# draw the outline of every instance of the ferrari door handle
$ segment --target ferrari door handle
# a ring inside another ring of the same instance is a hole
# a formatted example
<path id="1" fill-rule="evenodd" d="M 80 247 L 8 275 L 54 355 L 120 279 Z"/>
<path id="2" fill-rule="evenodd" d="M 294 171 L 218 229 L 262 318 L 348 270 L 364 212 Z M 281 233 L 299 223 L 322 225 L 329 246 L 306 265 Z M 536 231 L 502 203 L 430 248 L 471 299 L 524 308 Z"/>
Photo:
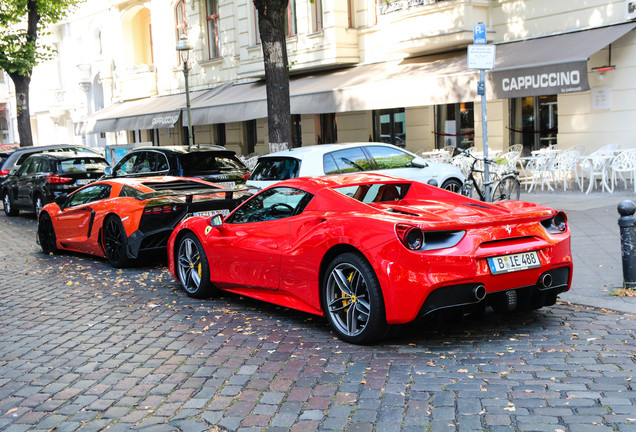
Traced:
<path id="1" fill-rule="evenodd" d="M 278 244 L 274 243 L 271 243 L 267 245 L 268 248 L 276 250 L 277 248 L 278 250 Z"/>

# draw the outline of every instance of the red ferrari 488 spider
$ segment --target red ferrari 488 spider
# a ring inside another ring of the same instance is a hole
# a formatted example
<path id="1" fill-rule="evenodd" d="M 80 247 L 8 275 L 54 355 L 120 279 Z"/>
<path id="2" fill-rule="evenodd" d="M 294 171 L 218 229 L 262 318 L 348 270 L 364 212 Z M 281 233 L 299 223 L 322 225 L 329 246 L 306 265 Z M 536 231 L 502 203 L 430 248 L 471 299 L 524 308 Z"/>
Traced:
<path id="1" fill-rule="evenodd" d="M 220 213 L 226 214 L 251 195 L 245 190 L 227 189 L 219 185 L 194 178 L 157 177 L 112 179 L 94 182 L 68 195 L 62 195 L 44 207 L 39 214 L 37 239 L 45 253 L 54 253 L 60 250 L 75 251 L 105 257 L 115 267 L 126 266 L 139 257 L 141 252 L 164 249 L 171 231 L 183 219 L 189 215 Z"/>
<path id="2" fill-rule="evenodd" d="M 408 322 L 448 308 L 484 308 L 488 305 L 499 311 L 519 311 L 554 304 L 559 293 L 569 290 L 572 277 L 572 261 L 569 230 L 564 213 L 543 206 L 517 201 L 506 201 L 489 204 L 424 184 L 381 175 L 362 174 L 290 179 L 265 189 L 242 204 L 223 220 L 222 216 L 187 218 L 175 228 L 168 242 L 168 268 L 191 297 L 204 297 L 220 289 L 326 317 L 340 338 L 351 343 L 370 343 L 380 340 L 390 325 Z"/>

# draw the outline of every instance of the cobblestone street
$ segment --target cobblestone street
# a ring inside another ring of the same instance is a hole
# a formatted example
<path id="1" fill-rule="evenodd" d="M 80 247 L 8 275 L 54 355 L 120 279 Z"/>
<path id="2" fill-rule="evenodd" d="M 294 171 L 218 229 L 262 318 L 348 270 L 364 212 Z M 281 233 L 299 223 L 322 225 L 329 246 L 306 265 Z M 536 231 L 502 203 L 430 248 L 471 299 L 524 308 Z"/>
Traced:
<path id="1" fill-rule="evenodd" d="M 232 295 L 200 301 L 186 297 L 163 264 L 147 264 L 135 269 L 116 270 L 100 259 L 70 254 L 45 256 L 35 242 L 36 220 L 32 217 L 9 218 L 2 214 L 0 223 L 0 430 L 111 431 L 133 430 L 170 431 L 304 431 L 325 430 L 374 431 L 636 431 L 636 316 L 563 303 L 518 317 L 482 316 L 435 328 L 420 324 L 402 328 L 396 337 L 379 346 L 359 347 L 336 340 L 324 319 Z"/>

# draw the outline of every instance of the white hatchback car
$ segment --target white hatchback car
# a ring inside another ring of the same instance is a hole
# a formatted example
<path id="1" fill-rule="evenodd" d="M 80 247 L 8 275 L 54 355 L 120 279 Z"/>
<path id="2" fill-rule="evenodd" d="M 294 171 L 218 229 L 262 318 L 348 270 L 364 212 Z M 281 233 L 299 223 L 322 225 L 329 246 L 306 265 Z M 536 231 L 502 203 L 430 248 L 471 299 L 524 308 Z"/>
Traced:
<path id="1" fill-rule="evenodd" d="M 245 185 L 261 189 L 283 180 L 296 177 L 314 176 L 363 172 L 375 172 L 435 185 L 447 190 L 458 192 L 466 179 L 459 168 L 451 164 L 432 162 L 391 144 L 368 142 L 361 143 L 333 144 L 318 145 L 296 148 L 270 154 L 261 157 Z"/>

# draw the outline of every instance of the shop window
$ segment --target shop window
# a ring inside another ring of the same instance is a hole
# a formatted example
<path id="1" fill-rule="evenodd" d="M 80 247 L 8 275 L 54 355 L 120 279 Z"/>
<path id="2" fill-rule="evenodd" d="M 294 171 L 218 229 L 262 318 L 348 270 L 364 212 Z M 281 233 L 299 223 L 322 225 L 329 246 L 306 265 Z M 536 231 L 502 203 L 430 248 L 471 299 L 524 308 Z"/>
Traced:
<path id="1" fill-rule="evenodd" d="M 556 140 L 558 131 L 558 120 L 557 95 L 548 95 L 550 96 L 528 97 L 512 99 L 510 105 L 510 144 L 523 144 L 524 150 L 524 154 L 530 154 L 531 151 L 550 146 L 556 144 Z"/>
<path id="2" fill-rule="evenodd" d="M 401 147 L 405 147 L 406 139 L 405 112 L 405 108 L 395 109 L 377 110 L 373 111 L 373 119 L 374 141 L 387 143 L 396 145 Z"/>
<path id="3" fill-rule="evenodd" d="M 219 17 L 217 0 L 207 0 L 206 5 L 207 35 L 209 54 L 209 58 L 211 59 L 219 57 Z"/>
<path id="4" fill-rule="evenodd" d="M 292 130 L 291 143 L 291 148 L 296 148 L 302 146 L 302 138 L 301 119 L 301 115 L 291 115 L 291 126 Z"/>
<path id="5" fill-rule="evenodd" d="M 436 119 L 435 124 L 436 148 L 443 148 L 447 146 L 457 147 L 463 149 L 469 148 L 474 146 L 474 102 L 464 102 L 462 103 L 440 105 L 436 106 L 436 110 L 435 115 Z"/>
<path id="6" fill-rule="evenodd" d="M 257 140 L 257 127 L 256 120 L 251 120 L 244 122 L 245 126 L 245 131 L 247 147 L 247 154 L 251 154 L 255 153 L 255 151 Z"/>
<path id="7" fill-rule="evenodd" d="M 319 126 L 320 134 L 317 138 L 317 143 L 322 144 L 337 143 L 337 121 L 335 113 L 329 113 L 325 114 L 319 114 L 319 120 L 320 124 Z"/>
<path id="8" fill-rule="evenodd" d="M 223 124 L 218 124 L 214 125 L 214 144 L 222 146 L 226 146 L 226 127 L 225 123 L 221 123 Z"/>

